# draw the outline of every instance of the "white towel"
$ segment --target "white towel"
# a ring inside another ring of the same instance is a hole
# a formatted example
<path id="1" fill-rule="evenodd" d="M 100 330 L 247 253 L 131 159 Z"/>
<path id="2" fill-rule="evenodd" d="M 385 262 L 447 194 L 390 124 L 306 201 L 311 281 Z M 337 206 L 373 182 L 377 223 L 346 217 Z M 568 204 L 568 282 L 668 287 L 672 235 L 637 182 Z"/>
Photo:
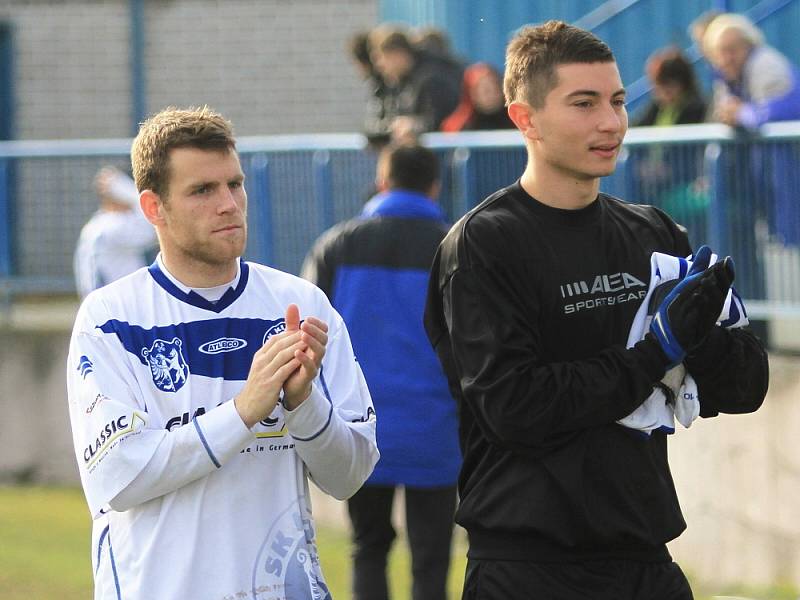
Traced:
<path id="1" fill-rule="evenodd" d="M 688 429 L 699 414 L 700 406 L 696 382 L 681 362 L 666 373 L 659 386 L 654 387 L 652 394 L 628 416 L 618 421 L 620 425 L 641 431 L 647 435 L 656 430 L 664 430 L 669 433 L 675 433 L 675 419 Z M 631 347 L 643 338 L 648 331 L 653 315 L 647 313 L 654 290 L 660 285 L 673 280 L 682 279 L 691 267 L 691 260 L 655 252 L 651 257 L 651 276 L 648 291 L 634 318 L 627 341 L 627 347 Z M 730 328 L 743 327 L 749 323 L 743 303 L 732 287 L 727 296 L 718 320 L 719 325 Z M 712 253 L 710 264 L 717 262 L 718 257 Z"/>

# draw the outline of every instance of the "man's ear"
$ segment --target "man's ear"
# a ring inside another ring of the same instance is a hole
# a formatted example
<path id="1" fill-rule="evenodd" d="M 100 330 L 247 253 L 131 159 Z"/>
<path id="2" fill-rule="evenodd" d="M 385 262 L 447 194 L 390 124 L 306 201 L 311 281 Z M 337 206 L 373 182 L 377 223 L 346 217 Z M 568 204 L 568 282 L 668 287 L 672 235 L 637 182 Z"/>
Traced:
<path id="1" fill-rule="evenodd" d="M 162 224 L 164 219 L 163 212 L 163 203 L 159 195 L 151 190 L 147 189 L 140 192 L 139 198 L 141 210 L 145 217 L 152 225 L 157 226 Z"/>
<path id="2" fill-rule="evenodd" d="M 510 119 L 526 138 L 533 140 L 538 139 L 538 132 L 534 121 L 531 116 L 534 110 L 530 105 L 520 102 L 512 102 L 507 108 Z"/>
<path id="3" fill-rule="evenodd" d="M 441 182 L 436 179 L 431 185 L 426 195 L 431 199 L 435 201 L 437 200 L 440 194 L 441 190 Z"/>

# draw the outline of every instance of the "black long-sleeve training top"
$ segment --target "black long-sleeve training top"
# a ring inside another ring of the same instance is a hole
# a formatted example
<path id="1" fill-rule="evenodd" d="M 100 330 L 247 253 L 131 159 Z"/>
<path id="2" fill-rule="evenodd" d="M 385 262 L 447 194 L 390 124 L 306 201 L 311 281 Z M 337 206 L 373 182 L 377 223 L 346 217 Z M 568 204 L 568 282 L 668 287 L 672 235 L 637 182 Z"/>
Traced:
<path id="1" fill-rule="evenodd" d="M 586 209 L 566 210 L 549 207 L 530 197 L 517 183 L 489 197 L 455 224 L 440 246 L 432 269 L 425 315 L 426 330 L 444 368 L 460 410 L 460 440 L 464 461 L 459 481 L 460 503 L 455 520 L 469 532 L 471 558 L 556 561 L 625 558 L 656 561 L 670 559 L 664 543 L 677 537 L 685 527 L 667 460 L 667 437 L 659 431 L 649 437 L 615 423 L 642 403 L 665 373 L 665 359 L 655 340 L 647 338 L 629 349 L 625 347 L 630 326 L 648 287 L 652 251 L 687 257 L 691 252 L 685 232 L 657 207 L 629 204 L 601 193 Z M 761 342 L 748 331 L 716 328 L 687 363 L 698 384 L 702 417 L 757 410 L 766 394 L 769 364 Z"/>

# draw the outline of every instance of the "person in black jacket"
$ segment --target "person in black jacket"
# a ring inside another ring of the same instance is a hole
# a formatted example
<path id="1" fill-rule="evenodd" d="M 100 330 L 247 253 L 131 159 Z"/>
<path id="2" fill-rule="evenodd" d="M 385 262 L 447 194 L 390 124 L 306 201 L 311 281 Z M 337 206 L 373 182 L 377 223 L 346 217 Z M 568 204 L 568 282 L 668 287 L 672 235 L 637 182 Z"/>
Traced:
<path id="1" fill-rule="evenodd" d="M 374 65 L 387 87 L 384 99 L 384 124 L 392 141 L 411 141 L 420 133 L 438 130 L 442 121 L 455 109 L 459 101 L 464 66 L 449 58 L 417 49 L 403 30 L 389 25 L 383 25 L 372 30 L 369 37 L 370 56 Z"/>
<path id="2" fill-rule="evenodd" d="M 439 244 L 448 230 L 443 211 L 435 201 L 439 187 L 438 161 L 433 151 L 418 145 L 389 145 L 379 157 L 376 181 L 380 192 L 367 203 L 358 217 L 339 224 L 320 236 L 305 260 L 301 274 L 321 288 L 345 320 L 377 412 L 381 457 L 369 480 L 347 503 L 353 531 L 353 599 L 358 600 L 384 600 L 389 597 L 386 574 L 387 558 L 396 534 L 392 526 L 392 509 L 396 488 L 404 486 L 406 525 L 412 561 L 413 600 L 440 600 L 445 598 L 456 497 L 456 481 L 461 461 L 458 444 L 456 406 L 448 388 L 447 380 L 426 338 L 422 318 L 430 265 Z"/>
<path id="3" fill-rule="evenodd" d="M 768 361 L 762 343 L 745 328 L 728 330 L 716 323 L 735 274 L 730 257 L 709 266 L 708 254 L 700 251 L 691 270 L 655 308 L 655 317 L 643 339 L 628 347 L 628 336 L 651 277 L 650 261 L 653 251 L 683 258 L 692 252 L 685 231 L 658 208 L 627 203 L 599 192 L 599 178 L 613 173 L 627 128 L 624 88 L 611 49 L 591 33 L 556 20 L 520 30 L 507 47 L 504 90 L 510 116 L 524 137 L 529 160 L 520 180 L 490 196 L 455 224 L 437 250 L 432 268 L 424 324 L 459 404 L 459 433 L 463 456 L 456 521 L 469 532 L 469 552 L 463 599 L 688 600 L 693 597 L 688 581 L 665 547 L 686 528 L 667 461 L 667 436 L 662 428 L 647 433 L 616 423 L 634 412 L 661 384 L 667 370 L 683 364 L 698 385 L 700 417 L 755 411 L 762 404 L 768 385 Z"/>

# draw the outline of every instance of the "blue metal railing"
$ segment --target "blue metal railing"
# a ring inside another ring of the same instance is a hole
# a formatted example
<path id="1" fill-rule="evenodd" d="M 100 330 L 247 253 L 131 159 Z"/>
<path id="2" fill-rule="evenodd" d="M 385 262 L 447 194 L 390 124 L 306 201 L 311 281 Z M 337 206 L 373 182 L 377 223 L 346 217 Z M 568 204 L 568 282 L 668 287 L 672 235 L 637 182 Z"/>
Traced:
<path id="1" fill-rule="evenodd" d="M 628 200 L 658 205 L 687 227 L 693 244 L 710 243 L 719 253 L 731 253 L 737 261 L 737 285 L 756 314 L 800 313 L 800 269 L 793 266 L 800 256 L 800 138 L 800 122 L 770 124 L 760 136 L 743 137 L 722 124 L 630 129 L 615 174 L 602 180 L 601 189 Z M 127 168 L 130 139 L 17 142 L 0 142 L 0 294 L 70 293 L 74 290 L 71 257 L 81 227 L 97 206 L 90 180 L 99 167 L 108 163 Z M 241 137 L 238 147 L 247 179 L 251 231 L 246 257 L 296 273 L 308 248 L 322 231 L 337 222 L 357 214 L 372 190 L 376 159 L 360 135 Z M 525 165 L 526 154 L 518 131 L 426 134 L 422 140 L 440 156 L 443 166 L 443 186 L 440 203 L 453 220 L 494 191 L 517 180 Z"/>
<path id="2" fill-rule="evenodd" d="M 586 20 L 585 28 L 592 29 L 620 14 L 628 7 L 644 0 L 611 0 L 579 21 L 582 22 Z M 775 15 L 783 9 L 797 2 L 797 0 L 761 0 L 758 4 L 743 12 L 753 23 L 758 24 Z M 652 90 L 652 86 L 647 76 L 643 75 L 626 86 L 627 102 L 632 106 L 636 106 L 638 102 Z M 700 50 L 694 43 L 683 50 L 687 57 L 695 64 L 704 58 Z M 727 1 L 717 2 L 717 9 L 723 11 L 729 10 Z M 600 10 L 605 7 L 605 11 Z"/>

